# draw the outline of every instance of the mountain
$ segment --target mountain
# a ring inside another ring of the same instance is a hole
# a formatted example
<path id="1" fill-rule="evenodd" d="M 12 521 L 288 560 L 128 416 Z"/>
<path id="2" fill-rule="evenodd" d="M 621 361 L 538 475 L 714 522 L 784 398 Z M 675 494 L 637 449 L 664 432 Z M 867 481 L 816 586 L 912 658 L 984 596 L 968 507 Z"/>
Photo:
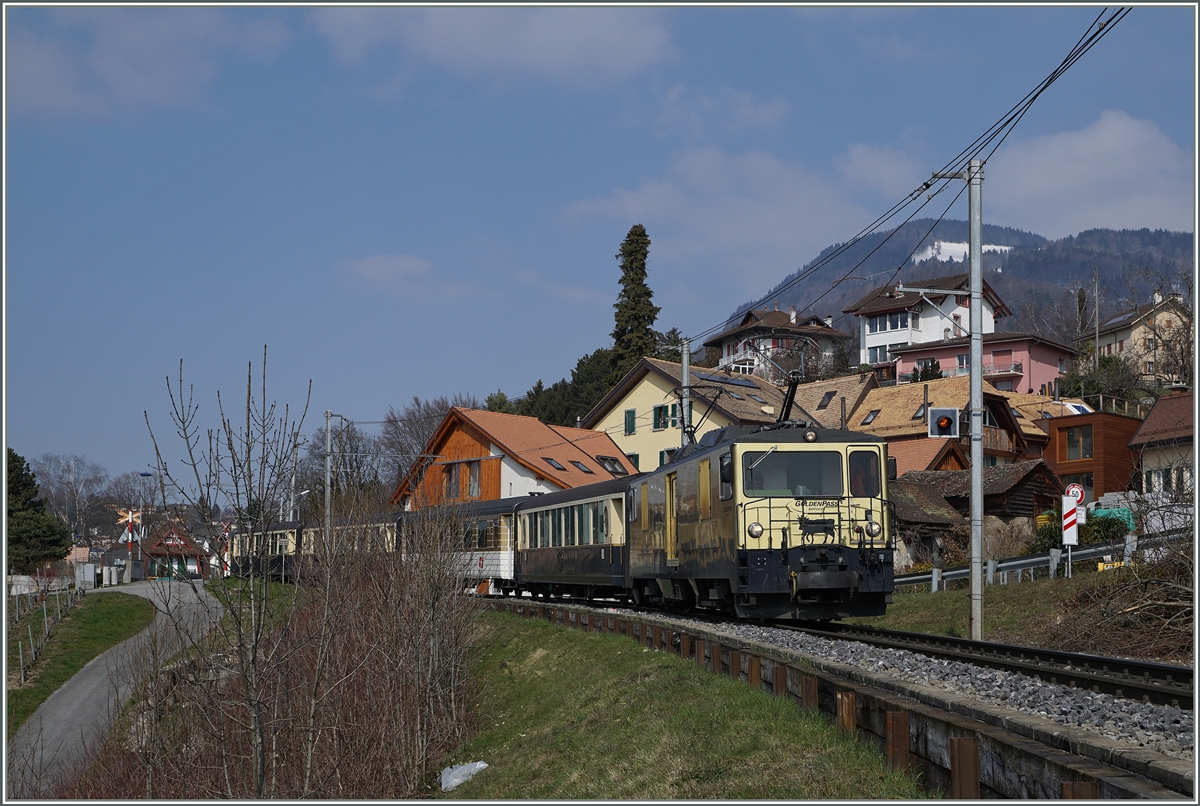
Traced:
<path id="1" fill-rule="evenodd" d="M 985 279 L 1015 314 L 996 323 L 999 330 L 1022 330 L 1068 342 L 1078 331 L 1077 289 L 1087 288 L 1090 318 L 1093 269 L 1099 269 L 1102 317 L 1128 306 L 1131 293 L 1143 302 L 1152 291 L 1144 275 L 1148 272 L 1193 271 L 1193 234 L 1160 230 L 1122 230 L 1096 229 L 1052 241 L 1040 235 L 1007 227 L 984 224 L 983 270 Z M 965 247 L 968 237 L 967 221 L 922 219 L 891 230 L 873 233 L 848 246 L 834 244 L 772 288 L 773 300 L 785 309 L 792 304 L 806 315 L 842 317 L 841 310 L 878 285 L 901 281 L 917 286 L 920 280 L 966 272 Z M 852 333 L 857 322 L 848 316 L 834 326 Z M 729 325 L 753 304 L 744 303 L 730 316 Z"/>

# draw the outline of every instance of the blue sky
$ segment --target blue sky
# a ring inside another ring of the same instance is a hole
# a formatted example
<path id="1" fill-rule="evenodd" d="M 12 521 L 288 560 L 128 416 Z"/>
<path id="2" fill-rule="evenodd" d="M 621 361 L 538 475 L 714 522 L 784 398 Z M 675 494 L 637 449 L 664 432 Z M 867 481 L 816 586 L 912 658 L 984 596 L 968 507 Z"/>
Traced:
<path id="1" fill-rule="evenodd" d="M 207 426 L 217 425 L 216 392 L 236 398 L 267 344 L 269 396 L 297 406 L 312 380 L 311 431 L 326 408 L 367 423 L 418 395 L 524 393 L 539 377 L 548 384 L 568 374 L 580 356 L 608 343 L 619 271 L 614 256 L 630 225 L 644 223 L 652 240 L 649 281 L 662 310 L 657 327 L 695 334 L 707 329 L 836 242 L 847 240 L 980 135 L 1056 66 L 1097 16 L 1099 7 L 879 8 L 82 8 L 5 6 L 5 443 L 29 458 L 46 452 L 82 454 L 118 475 L 154 461 L 143 410 L 165 446 L 173 446 L 165 379 L 183 365 Z M 1178 7 L 1138 7 L 1041 97 L 986 167 L 984 220 L 1057 238 L 1094 227 L 1194 229 L 1196 11 Z"/>

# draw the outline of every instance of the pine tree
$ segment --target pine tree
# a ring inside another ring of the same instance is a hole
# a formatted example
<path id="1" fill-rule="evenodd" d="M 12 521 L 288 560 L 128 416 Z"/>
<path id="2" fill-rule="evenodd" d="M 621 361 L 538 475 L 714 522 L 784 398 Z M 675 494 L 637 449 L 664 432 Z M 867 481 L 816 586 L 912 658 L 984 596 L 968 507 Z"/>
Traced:
<path id="1" fill-rule="evenodd" d="M 39 491 L 36 479 L 26 460 L 10 448 L 7 448 L 7 469 L 8 477 L 6 524 L 7 533 L 6 552 L 8 565 L 11 570 L 20 573 L 28 573 L 45 563 L 65 559 L 71 545 L 70 530 L 67 524 L 57 517 L 44 511 L 44 502 L 38 499 Z"/>
<path id="2" fill-rule="evenodd" d="M 660 309 L 652 303 L 653 293 L 646 283 L 647 275 L 647 262 L 650 240 L 643 225 L 637 224 L 630 229 L 616 256 L 620 263 L 622 273 L 619 281 L 621 289 L 615 304 L 615 327 L 613 333 L 613 369 L 609 383 L 615 383 L 644 356 L 653 355 L 656 351 L 656 336 L 653 326 Z"/>

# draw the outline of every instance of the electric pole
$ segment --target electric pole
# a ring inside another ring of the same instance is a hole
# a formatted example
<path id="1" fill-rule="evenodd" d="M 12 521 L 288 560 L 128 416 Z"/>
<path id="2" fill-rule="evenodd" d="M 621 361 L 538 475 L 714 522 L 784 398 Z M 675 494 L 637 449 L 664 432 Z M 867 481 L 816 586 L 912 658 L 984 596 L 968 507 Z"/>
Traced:
<path id="1" fill-rule="evenodd" d="M 686 338 L 682 340 L 681 359 L 681 392 L 680 401 L 681 447 L 686 447 L 690 441 L 690 434 L 689 430 L 690 422 L 689 412 L 690 398 L 690 340 Z"/>

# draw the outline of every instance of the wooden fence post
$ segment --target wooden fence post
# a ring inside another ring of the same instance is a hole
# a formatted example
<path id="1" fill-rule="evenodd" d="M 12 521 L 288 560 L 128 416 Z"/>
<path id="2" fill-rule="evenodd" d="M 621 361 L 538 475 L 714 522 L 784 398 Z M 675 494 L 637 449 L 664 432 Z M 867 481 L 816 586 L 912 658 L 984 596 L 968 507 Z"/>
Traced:
<path id="1" fill-rule="evenodd" d="M 887 711 L 885 722 L 886 761 L 888 769 L 897 770 L 904 770 L 910 766 L 909 749 L 909 713 L 905 711 Z"/>
<path id="2" fill-rule="evenodd" d="M 806 709 L 811 710 L 819 710 L 818 689 L 819 682 L 818 678 L 812 675 L 805 674 L 801 676 L 801 706 Z"/>
<path id="3" fill-rule="evenodd" d="M 741 654 L 739 650 L 730 647 L 729 654 L 729 676 L 736 681 L 740 681 L 741 677 Z"/>
<path id="4" fill-rule="evenodd" d="M 773 670 L 773 692 L 775 696 L 786 696 L 787 692 L 787 666 L 781 663 L 776 663 Z"/>
<path id="5" fill-rule="evenodd" d="M 855 700 L 854 691 L 836 691 L 836 713 L 838 728 L 854 736 L 856 725 Z"/>
<path id="6" fill-rule="evenodd" d="M 749 655 L 748 683 L 750 687 L 757 690 L 761 687 L 761 658 L 757 655 Z"/>
<path id="7" fill-rule="evenodd" d="M 696 661 L 702 670 L 706 668 L 705 655 L 705 640 L 700 638 L 695 639 L 696 653 Z"/>
<path id="8" fill-rule="evenodd" d="M 692 642 L 692 637 L 686 633 L 682 633 L 680 640 L 680 656 L 685 660 L 690 660 L 691 656 Z"/>
<path id="9" fill-rule="evenodd" d="M 1092 781 L 1063 781 L 1061 784 L 1061 799 L 1079 799 L 1098 800 L 1100 796 L 1099 783 Z"/>
<path id="10" fill-rule="evenodd" d="M 979 799 L 980 795 L 978 738 L 974 737 L 959 737 L 950 739 L 951 783 L 951 799 Z"/>

